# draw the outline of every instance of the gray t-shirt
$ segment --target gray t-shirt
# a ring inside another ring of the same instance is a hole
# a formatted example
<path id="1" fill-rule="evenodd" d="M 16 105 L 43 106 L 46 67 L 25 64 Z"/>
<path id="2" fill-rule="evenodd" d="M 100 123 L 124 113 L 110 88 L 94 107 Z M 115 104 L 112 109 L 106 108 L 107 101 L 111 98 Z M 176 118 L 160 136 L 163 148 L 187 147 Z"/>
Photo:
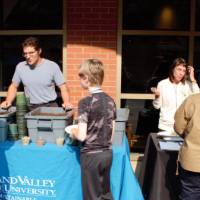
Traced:
<path id="1" fill-rule="evenodd" d="M 41 64 L 38 65 L 34 68 L 30 68 L 32 67 L 26 63 L 28 62 L 24 61 L 19 63 L 16 67 L 15 72 L 13 76 L 12 81 L 14 84 L 19 85 L 21 81 L 22 82 L 24 86 L 24 91 L 26 96 L 30 98 L 30 103 L 35 104 L 45 103 L 51 101 L 55 100 L 57 96 L 55 89 L 55 85 L 59 86 L 65 82 L 63 75 L 58 65 L 54 62 L 47 59 L 43 59 Z"/>

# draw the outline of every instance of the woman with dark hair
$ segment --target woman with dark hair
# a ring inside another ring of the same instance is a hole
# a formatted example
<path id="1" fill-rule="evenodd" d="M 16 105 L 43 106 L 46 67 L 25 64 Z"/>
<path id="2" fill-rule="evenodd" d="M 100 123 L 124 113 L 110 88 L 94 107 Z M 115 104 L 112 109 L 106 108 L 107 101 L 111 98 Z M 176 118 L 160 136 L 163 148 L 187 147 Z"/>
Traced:
<path id="1" fill-rule="evenodd" d="M 184 100 L 187 97 L 191 94 L 199 92 L 199 88 L 196 82 L 194 75 L 194 68 L 191 66 L 187 66 L 186 61 L 182 58 L 176 58 L 170 67 L 169 72 L 169 77 L 163 80 L 158 83 L 157 88 L 151 88 L 151 91 L 155 94 L 155 98 L 153 102 L 153 106 L 157 109 L 160 109 L 159 124 L 158 126 L 159 130 L 162 130 L 170 132 L 174 132 L 173 125 L 174 127 L 174 115 L 177 109 L 181 104 Z"/>

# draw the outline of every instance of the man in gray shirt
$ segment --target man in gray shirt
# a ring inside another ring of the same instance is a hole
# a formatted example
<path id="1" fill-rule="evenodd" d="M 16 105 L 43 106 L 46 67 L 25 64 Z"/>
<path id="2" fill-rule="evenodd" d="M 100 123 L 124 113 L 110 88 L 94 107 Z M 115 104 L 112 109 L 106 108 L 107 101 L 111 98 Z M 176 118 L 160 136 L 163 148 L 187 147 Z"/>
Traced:
<path id="1" fill-rule="evenodd" d="M 5 108 L 10 107 L 15 98 L 17 93 L 17 89 L 21 82 L 23 82 L 25 95 L 30 99 L 30 109 L 35 108 L 41 106 L 56 106 L 56 101 L 57 95 L 55 90 L 55 86 L 58 86 L 61 92 L 61 96 L 63 101 L 62 107 L 67 108 L 71 107 L 69 97 L 69 93 L 62 73 L 58 65 L 54 62 L 47 59 L 41 57 L 42 50 L 39 43 L 38 39 L 34 37 L 28 37 L 22 44 L 23 51 L 23 55 L 26 60 L 17 64 L 15 72 L 12 81 L 11 85 L 9 87 L 7 95 L 6 100 L 1 103 L 0 107 Z"/>

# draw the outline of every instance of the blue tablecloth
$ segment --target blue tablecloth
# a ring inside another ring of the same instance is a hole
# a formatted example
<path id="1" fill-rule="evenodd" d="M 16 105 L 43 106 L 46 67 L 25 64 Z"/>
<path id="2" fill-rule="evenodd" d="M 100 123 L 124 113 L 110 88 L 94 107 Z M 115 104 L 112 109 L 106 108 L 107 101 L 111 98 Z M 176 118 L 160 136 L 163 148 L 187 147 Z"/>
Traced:
<path id="1" fill-rule="evenodd" d="M 17 200 L 82 200 L 81 177 L 79 158 L 79 149 L 76 147 L 64 145 L 63 147 L 59 147 L 53 144 L 47 144 L 43 147 L 39 147 L 35 144 L 31 144 L 27 146 L 23 146 L 20 141 L 15 142 L 8 142 L 0 143 L 0 199 Z M 115 200 L 144 200 L 137 180 L 132 169 L 129 157 L 129 146 L 126 138 L 125 137 L 122 146 L 113 146 L 113 160 L 111 172 L 111 188 Z"/>

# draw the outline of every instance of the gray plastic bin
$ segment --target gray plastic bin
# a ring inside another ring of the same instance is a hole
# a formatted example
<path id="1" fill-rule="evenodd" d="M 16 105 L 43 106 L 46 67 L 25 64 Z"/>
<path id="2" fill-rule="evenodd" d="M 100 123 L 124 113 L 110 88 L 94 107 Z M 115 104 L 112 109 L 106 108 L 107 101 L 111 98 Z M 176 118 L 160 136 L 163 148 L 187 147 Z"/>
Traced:
<path id="1" fill-rule="evenodd" d="M 5 121 L 0 120 L 0 142 L 4 142 L 7 138 L 8 130 L 8 123 Z"/>
<path id="2" fill-rule="evenodd" d="M 4 121 L 8 123 L 13 123 L 15 121 L 16 115 L 16 107 L 11 107 L 7 110 L 5 110 L 0 108 L 0 121 Z"/>
<path id="3" fill-rule="evenodd" d="M 16 116 L 16 107 L 11 107 L 7 110 L 5 110 L 0 108 L 0 142 L 2 142 L 6 140 L 8 136 L 8 125 L 11 123 L 15 122 Z"/>
<path id="4" fill-rule="evenodd" d="M 126 122 L 128 121 L 129 113 L 129 109 L 127 108 L 119 108 L 121 109 L 117 109 L 117 116 L 115 124 L 115 130 L 112 142 L 112 144 L 117 145 L 121 145 L 123 141 L 123 138 L 126 132 Z"/>
<path id="5" fill-rule="evenodd" d="M 40 107 L 26 114 L 25 117 L 27 119 L 27 123 L 28 133 L 30 137 L 32 142 L 35 142 L 40 138 L 44 139 L 46 143 L 55 143 L 57 137 L 65 137 L 65 127 L 68 125 L 72 124 L 72 114 L 73 114 L 72 110 L 67 112 L 64 111 L 62 107 Z"/>

